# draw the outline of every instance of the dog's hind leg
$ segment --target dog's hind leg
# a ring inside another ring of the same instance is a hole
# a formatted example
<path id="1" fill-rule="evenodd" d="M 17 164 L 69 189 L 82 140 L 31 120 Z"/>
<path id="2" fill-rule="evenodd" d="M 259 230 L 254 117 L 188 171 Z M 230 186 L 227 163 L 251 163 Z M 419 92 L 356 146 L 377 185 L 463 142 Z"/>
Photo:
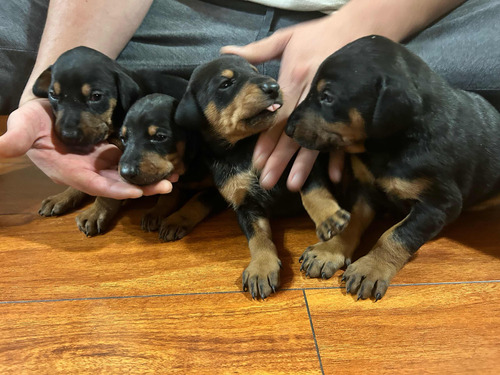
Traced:
<path id="1" fill-rule="evenodd" d="M 155 206 L 147 212 L 144 215 L 141 220 L 141 229 L 147 232 L 150 232 L 158 230 L 163 219 L 178 209 L 181 204 L 181 193 L 179 188 L 174 185 L 172 191 L 168 194 L 163 194 L 158 197 L 158 200 Z"/>
<path id="2" fill-rule="evenodd" d="M 209 188 L 196 194 L 183 206 L 177 211 L 162 220 L 159 230 L 159 237 L 161 241 L 174 241 L 182 238 L 192 231 L 195 226 L 201 222 L 212 213 L 225 206 L 225 202 L 218 192 L 215 188 Z"/>

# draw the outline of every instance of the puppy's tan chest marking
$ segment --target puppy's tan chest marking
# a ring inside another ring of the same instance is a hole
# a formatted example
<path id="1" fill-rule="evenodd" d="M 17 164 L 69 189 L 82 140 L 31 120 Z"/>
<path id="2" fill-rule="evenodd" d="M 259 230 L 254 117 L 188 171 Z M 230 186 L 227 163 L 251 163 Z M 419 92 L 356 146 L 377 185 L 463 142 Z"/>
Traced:
<path id="1" fill-rule="evenodd" d="M 225 183 L 219 190 L 221 194 L 232 206 L 236 208 L 240 206 L 243 202 L 248 194 L 250 194 L 256 183 L 258 183 L 258 178 L 254 170 L 247 170 L 249 171 L 242 172 L 236 175 L 230 177 Z"/>
<path id="2" fill-rule="evenodd" d="M 351 163 L 354 175 L 357 180 L 364 184 L 372 185 L 376 185 L 388 194 L 404 200 L 408 199 L 419 200 L 423 192 L 427 190 L 430 186 L 430 181 L 424 178 L 409 179 L 405 179 L 397 177 L 382 177 L 376 178 L 365 164 L 357 156 L 351 155 Z"/>

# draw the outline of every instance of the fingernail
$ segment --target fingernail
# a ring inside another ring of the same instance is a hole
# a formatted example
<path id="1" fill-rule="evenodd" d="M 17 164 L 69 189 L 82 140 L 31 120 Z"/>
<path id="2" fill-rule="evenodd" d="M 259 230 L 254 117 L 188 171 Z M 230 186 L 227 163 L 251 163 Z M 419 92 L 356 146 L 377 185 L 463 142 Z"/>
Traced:
<path id="1" fill-rule="evenodd" d="M 289 184 L 289 189 L 293 191 L 299 190 L 301 187 L 303 183 L 303 174 L 299 172 L 296 172 L 292 177 Z"/>
<path id="2" fill-rule="evenodd" d="M 159 182 L 158 189 L 160 194 L 166 194 L 171 192 L 172 188 L 172 184 L 168 181 L 164 181 L 166 180 Z"/>
<path id="3" fill-rule="evenodd" d="M 331 174 L 332 181 L 337 183 L 340 182 L 341 178 L 341 172 L 338 170 L 333 170 Z"/>
<path id="4" fill-rule="evenodd" d="M 265 164 L 265 159 L 263 154 L 261 154 L 254 158 L 253 166 L 258 170 L 262 170 Z"/>
<path id="5" fill-rule="evenodd" d="M 269 172 L 263 176 L 260 180 L 260 184 L 263 188 L 267 189 L 271 183 L 272 178 L 272 174 L 273 173 Z"/>

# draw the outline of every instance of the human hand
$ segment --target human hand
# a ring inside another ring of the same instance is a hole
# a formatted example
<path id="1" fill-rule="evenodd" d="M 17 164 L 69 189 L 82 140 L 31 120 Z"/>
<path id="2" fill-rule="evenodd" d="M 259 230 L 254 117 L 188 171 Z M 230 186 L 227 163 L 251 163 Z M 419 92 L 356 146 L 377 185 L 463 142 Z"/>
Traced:
<path id="1" fill-rule="evenodd" d="M 7 121 L 7 131 L 0 139 L 0 157 L 6 158 L 20 156 L 26 153 L 31 160 L 48 176 L 56 183 L 68 185 L 88 194 L 118 199 L 135 198 L 145 195 L 161 194 L 170 193 L 172 186 L 170 181 L 164 180 L 152 185 L 140 187 L 126 183 L 118 174 L 117 167 L 121 153 L 119 149 L 110 144 L 103 143 L 96 145 L 90 153 L 86 155 L 71 153 L 69 149 L 57 139 L 53 131 L 53 117 L 51 108 L 47 99 L 32 99 L 24 102 L 16 111 L 12 112 Z M 172 180 L 176 180 L 177 176 L 173 176 Z"/>
<path id="2" fill-rule="evenodd" d="M 357 38 L 357 34 L 349 34 L 349 28 L 345 28 L 341 19 L 331 15 L 277 31 L 269 37 L 242 47 L 232 46 L 223 47 L 221 52 L 240 55 L 252 63 L 256 64 L 273 59 L 281 58 L 280 71 L 278 81 L 284 94 L 284 104 L 278 114 L 277 125 L 260 135 L 254 151 L 254 164 L 257 168 L 262 169 L 260 184 L 265 188 L 271 188 L 275 185 L 291 158 L 299 148 L 298 144 L 287 136 L 283 131 L 288 117 L 298 104 L 306 97 L 315 74 L 319 66 L 328 56 L 347 43 Z M 287 185 L 290 190 L 297 190 L 301 188 L 312 168 L 318 152 L 301 148 L 298 153 L 287 180 Z M 343 163 L 343 152 L 336 152 L 331 154 L 329 172 L 330 178 L 336 182 L 340 180 Z"/>

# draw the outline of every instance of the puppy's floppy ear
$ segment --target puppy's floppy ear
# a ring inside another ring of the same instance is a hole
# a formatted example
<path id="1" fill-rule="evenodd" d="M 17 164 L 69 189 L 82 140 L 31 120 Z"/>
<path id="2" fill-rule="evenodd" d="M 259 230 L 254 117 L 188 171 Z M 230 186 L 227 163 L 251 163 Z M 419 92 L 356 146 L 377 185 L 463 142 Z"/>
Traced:
<path id="1" fill-rule="evenodd" d="M 35 82 L 32 89 L 34 95 L 38 97 L 48 98 L 48 91 L 50 86 L 52 73 L 51 74 L 52 66 L 50 66 L 43 72 L 42 72 Z"/>
<path id="2" fill-rule="evenodd" d="M 142 91 L 138 83 L 128 74 L 121 68 L 117 68 L 115 71 L 115 77 L 118 93 L 118 97 L 121 106 L 123 110 L 127 111 L 136 100 L 139 99 L 142 94 Z"/>
<path id="3" fill-rule="evenodd" d="M 203 124 L 207 121 L 198 103 L 191 87 L 189 85 L 177 107 L 175 115 L 175 123 L 179 126 L 188 129 L 200 129 Z"/>
<path id="4" fill-rule="evenodd" d="M 401 78 L 381 77 L 377 84 L 379 88 L 379 94 L 376 102 L 371 125 L 368 131 L 370 136 L 376 138 L 384 138 L 392 135 L 406 128 L 413 119 L 413 117 L 421 112 L 422 108 L 422 99 L 413 83 L 409 80 L 404 82 Z"/>

